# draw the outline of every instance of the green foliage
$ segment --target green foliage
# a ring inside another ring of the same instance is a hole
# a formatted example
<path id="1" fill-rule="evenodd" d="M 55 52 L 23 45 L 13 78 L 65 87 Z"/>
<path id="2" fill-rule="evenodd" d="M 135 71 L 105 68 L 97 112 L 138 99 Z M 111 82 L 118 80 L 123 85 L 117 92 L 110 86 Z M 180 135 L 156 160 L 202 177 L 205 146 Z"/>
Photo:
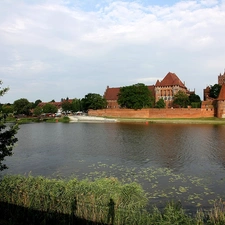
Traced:
<path id="1" fill-rule="evenodd" d="M 188 95 L 182 91 L 178 91 L 174 96 L 173 106 L 174 104 L 174 106 L 178 106 L 182 108 L 186 108 L 190 103 Z"/>
<path id="2" fill-rule="evenodd" d="M 69 123 L 70 121 L 69 117 L 65 116 L 62 118 L 56 119 L 59 121 L 57 122 Z"/>
<path id="3" fill-rule="evenodd" d="M 46 113 L 55 113 L 59 110 L 57 108 L 54 104 L 48 103 L 44 105 L 43 108 L 43 112 Z"/>
<path id="4" fill-rule="evenodd" d="M 209 97 L 214 98 L 218 98 L 221 88 L 221 85 L 217 84 L 212 85 L 210 86 L 210 90 Z"/>
<path id="5" fill-rule="evenodd" d="M 33 112 L 34 116 L 40 116 L 42 114 L 43 110 L 40 106 L 37 106 L 35 107 Z"/>
<path id="6" fill-rule="evenodd" d="M 14 105 L 15 114 L 22 114 L 29 115 L 30 113 L 31 106 L 30 102 L 26 99 L 24 98 L 20 98 L 22 99 L 19 99 L 15 101 L 14 101 L 13 105 Z"/>
<path id="7" fill-rule="evenodd" d="M 120 90 L 118 96 L 118 102 L 121 107 L 123 107 L 133 109 L 137 109 L 148 108 L 153 106 L 154 99 L 152 94 L 146 85 L 139 83 L 137 84 L 120 88 Z"/>
<path id="8" fill-rule="evenodd" d="M 50 179 L 39 176 L 40 177 L 13 175 L 15 176 L 4 176 L 0 183 L 0 202 L 6 202 L 10 204 L 21 206 L 28 208 L 37 210 L 41 212 L 55 212 L 69 215 L 74 214 L 80 218 L 95 222 L 101 222 L 107 224 L 109 209 L 109 205 L 110 199 L 112 199 L 114 208 L 111 210 L 115 211 L 115 217 L 114 219 L 116 225 L 125 220 L 133 222 L 134 219 L 133 212 L 138 211 L 146 207 L 147 202 L 147 198 L 145 193 L 139 184 L 135 183 L 127 184 L 124 185 L 115 178 L 102 178 L 94 181 L 84 180 L 79 181 L 75 178 L 70 180 Z M 127 211 L 128 215 L 123 213 Z"/>
<path id="9" fill-rule="evenodd" d="M 161 98 L 156 102 L 155 107 L 156 108 L 165 108 L 166 105 L 163 99 Z"/>
<path id="10" fill-rule="evenodd" d="M 111 177 L 107 178 L 101 178 L 91 181 L 86 179 L 80 181 L 75 178 L 69 180 L 55 179 L 49 179 L 41 176 L 35 177 L 30 175 L 26 177 L 19 175 L 5 175 L 0 182 L 0 202 L 8 203 L 6 208 L 0 209 L 4 216 L 7 212 L 9 217 L 13 211 L 13 224 L 24 224 L 16 222 L 17 217 L 21 218 L 21 213 L 24 214 L 24 222 L 29 220 L 28 216 L 37 220 L 38 214 L 40 217 L 40 212 L 48 217 L 54 215 L 58 220 L 63 222 L 58 224 L 74 224 L 63 221 L 65 215 L 74 216 L 90 222 L 105 224 L 109 224 L 109 220 L 112 215 L 114 224 L 122 224 L 131 225 L 135 224 L 142 225 L 202 225 L 206 224 L 211 225 L 225 225 L 225 212 L 223 200 L 218 201 L 211 210 L 207 211 L 198 210 L 196 214 L 191 215 L 185 212 L 180 202 L 168 202 L 164 208 L 160 209 L 154 206 L 148 212 L 146 209 L 147 202 L 148 200 L 145 193 L 140 185 L 136 183 L 123 184 L 115 178 Z M 23 211 L 19 208 L 16 212 L 16 206 L 24 206 Z M 31 213 L 26 213 L 30 210 L 38 210 Z M 49 224 L 44 221 L 42 224 Z"/>
<path id="11" fill-rule="evenodd" d="M 38 106 L 39 104 L 39 103 L 43 102 L 39 99 L 37 100 L 36 100 L 34 104 L 34 108 Z"/>
<path id="12" fill-rule="evenodd" d="M 193 93 L 192 92 L 189 96 L 189 99 L 190 103 L 195 102 L 201 102 L 200 96 Z"/>
<path id="13" fill-rule="evenodd" d="M 5 104 L 3 105 L 1 110 L 3 114 L 7 114 L 12 113 L 14 112 L 14 108 L 13 105 L 9 104 Z"/>
<path id="14" fill-rule="evenodd" d="M 85 96 L 81 101 L 82 101 L 82 106 L 85 111 L 89 110 L 90 109 L 94 109 L 94 110 L 106 108 L 107 104 L 106 99 L 101 96 L 101 95 L 94 93 L 90 93 L 86 95 Z"/>
<path id="15" fill-rule="evenodd" d="M 191 103 L 191 108 L 201 108 L 201 102 L 191 102 L 190 105 Z"/>
<path id="16" fill-rule="evenodd" d="M 193 93 L 189 95 L 189 101 L 192 108 L 201 108 L 201 101 L 200 96 Z"/>
<path id="17" fill-rule="evenodd" d="M 74 99 L 72 102 L 72 112 L 84 111 L 83 110 L 82 103 L 80 99 Z"/>
<path id="18" fill-rule="evenodd" d="M 67 112 L 66 113 L 70 111 L 72 111 L 72 105 L 68 100 L 64 100 L 62 103 L 62 108 L 63 112 Z"/>
<path id="19" fill-rule="evenodd" d="M 0 170 L 3 170 L 7 168 L 8 167 L 4 164 L 2 162 L 6 156 L 11 156 L 12 154 L 12 150 L 14 145 L 17 141 L 17 139 L 15 136 L 17 132 L 18 128 L 18 125 L 14 125 L 10 127 L 8 126 L 6 126 L 5 121 L 6 117 L 5 115 L 1 113 L 0 116 Z M 7 92 L 8 88 L 3 88 L 2 90 L 0 86 L 0 95 L 1 96 L 2 96 Z M 2 84 L 1 80 L 0 82 L 0 85 Z"/>

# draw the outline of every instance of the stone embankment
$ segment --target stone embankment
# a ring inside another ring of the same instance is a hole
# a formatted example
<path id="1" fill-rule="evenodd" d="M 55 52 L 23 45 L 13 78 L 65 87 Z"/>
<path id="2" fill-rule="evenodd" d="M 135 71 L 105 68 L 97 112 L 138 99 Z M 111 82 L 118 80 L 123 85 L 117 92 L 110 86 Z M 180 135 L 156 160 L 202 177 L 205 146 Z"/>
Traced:
<path id="1" fill-rule="evenodd" d="M 110 119 L 102 117 L 88 116 L 69 116 L 70 121 L 73 122 L 117 122 L 117 119 Z"/>

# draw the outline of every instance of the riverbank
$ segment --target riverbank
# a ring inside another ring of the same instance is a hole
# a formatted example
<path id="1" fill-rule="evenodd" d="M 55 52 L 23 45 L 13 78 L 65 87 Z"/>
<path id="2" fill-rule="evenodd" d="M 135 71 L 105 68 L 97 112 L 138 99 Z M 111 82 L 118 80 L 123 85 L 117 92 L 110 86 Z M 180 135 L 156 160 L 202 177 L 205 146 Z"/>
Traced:
<path id="1" fill-rule="evenodd" d="M 112 117 L 107 117 L 87 116 L 69 116 L 70 122 L 118 122 L 138 123 L 147 123 L 145 124 L 154 123 L 164 123 L 183 124 L 220 124 L 225 125 L 225 119 L 220 119 L 215 117 L 209 118 L 192 118 L 194 119 L 186 118 L 188 119 L 182 118 L 175 118 L 177 119 L 171 118 L 172 119 L 164 118 L 145 118 L 147 119 L 139 118 L 124 118 L 116 117 L 118 118 Z"/>
<path id="2" fill-rule="evenodd" d="M 196 118 L 191 119 L 187 118 L 188 119 L 182 118 L 170 119 L 162 118 L 157 119 L 159 118 L 152 119 L 154 118 L 148 119 L 128 118 L 117 118 L 117 122 L 129 122 L 146 123 L 166 123 L 183 124 L 218 124 L 225 125 L 225 119 L 221 119 L 213 117 L 213 118 Z"/>
<path id="3" fill-rule="evenodd" d="M 215 118 L 217 117 L 207 118 L 191 118 L 193 119 L 187 118 L 178 118 L 174 119 L 174 118 L 169 119 L 169 118 L 134 118 L 108 117 L 86 116 L 78 116 L 73 115 L 69 116 L 61 117 L 45 118 L 41 118 L 29 117 L 21 118 L 16 120 L 15 118 L 7 118 L 7 122 L 17 122 L 20 124 L 30 123 L 41 122 L 55 123 L 60 122 L 66 123 L 71 122 L 88 122 L 105 123 L 103 122 L 113 123 L 117 122 L 124 123 L 143 123 L 147 124 L 156 123 L 162 123 L 183 124 L 210 124 L 221 125 L 225 125 L 225 119 Z"/>

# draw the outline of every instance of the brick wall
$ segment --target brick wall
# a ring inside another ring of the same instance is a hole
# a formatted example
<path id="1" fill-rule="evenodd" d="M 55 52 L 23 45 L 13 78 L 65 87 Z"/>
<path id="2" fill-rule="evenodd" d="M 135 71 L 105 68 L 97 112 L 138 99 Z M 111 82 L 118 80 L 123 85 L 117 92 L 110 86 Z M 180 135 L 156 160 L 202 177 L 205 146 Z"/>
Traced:
<path id="1" fill-rule="evenodd" d="M 130 109 L 113 109 L 93 110 L 89 110 L 88 115 L 91 116 L 100 116 L 111 117 L 132 118 L 201 118 L 205 118 L 214 117 L 214 109 L 209 109 L 195 108 L 197 109 L 191 108 L 185 108 L 165 109 L 158 109 L 153 108 L 149 109 L 134 110 Z"/>

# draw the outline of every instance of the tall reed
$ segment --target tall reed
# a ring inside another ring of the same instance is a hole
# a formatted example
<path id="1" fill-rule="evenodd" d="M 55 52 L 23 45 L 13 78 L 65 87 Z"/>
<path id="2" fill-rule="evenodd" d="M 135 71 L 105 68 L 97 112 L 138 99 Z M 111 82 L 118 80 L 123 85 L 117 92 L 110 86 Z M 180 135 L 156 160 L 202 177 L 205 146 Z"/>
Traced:
<path id="1" fill-rule="evenodd" d="M 145 207 L 147 203 L 147 197 L 140 185 L 136 183 L 123 184 L 114 178 L 104 178 L 98 179 L 92 182 L 88 180 L 83 180 L 79 181 L 75 178 L 68 181 L 57 179 L 50 179 L 40 176 L 36 177 L 30 176 L 27 177 L 19 175 L 14 175 L 12 176 L 4 176 L 0 183 L 0 201 L 29 208 L 35 210 L 73 215 L 87 220 L 107 223 L 109 217 L 113 216 L 113 220 L 117 221 L 121 220 L 121 214 L 117 213 L 121 208 L 131 210 L 141 209 Z M 109 206 L 110 198 L 114 205 Z M 113 215 L 109 215 L 111 209 L 113 214 Z"/>
<path id="2" fill-rule="evenodd" d="M 40 220 L 40 212 L 44 215 L 41 221 L 42 224 L 48 224 L 53 215 L 57 217 L 57 224 L 73 224 L 73 218 L 80 218 L 86 221 L 91 221 L 100 224 L 131 225 L 135 224 L 140 225 L 225 225 L 225 203 L 221 200 L 215 203 L 214 208 L 206 212 L 200 210 L 194 215 L 190 215 L 185 212 L 180 203 L 168 202 L 164 209 L 160 210 L 153 206 L 151 211 L 146 210 L 148 199 L 141 186 L 137 183 L 123 184 L 115 178 L 103 178 L 90 181 L 86 179 L 80 181 L 75 178 L 69 180 L 57 179 L 50 179 L 40 176 L 36 177 L 30 176 L 12 175 L 8 175 L 3 177 L 0 183 L 0 203 L 7 203 L 9 207 L 3 210 L 12 218 L 17 218 L 16 214 L 26 213 L 25 217 L 30 217 L 32 221 Z M 10 208 L 10 205 L 18 206 L 17 212 L 14 207 Z"/>

